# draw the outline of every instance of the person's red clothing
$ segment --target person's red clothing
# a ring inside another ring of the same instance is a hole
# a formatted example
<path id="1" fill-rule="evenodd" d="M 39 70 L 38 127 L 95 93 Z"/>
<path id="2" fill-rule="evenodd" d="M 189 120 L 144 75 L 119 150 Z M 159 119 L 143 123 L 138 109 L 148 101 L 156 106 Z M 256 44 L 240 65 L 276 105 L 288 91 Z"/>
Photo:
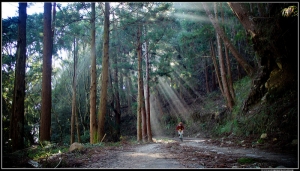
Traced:
<path id="1" fill-rule="evenodd" d="M 178 132 L 179 129 L 184 130 L 184 126 L 182 125 L 177 125 L 176 129 Z"/>

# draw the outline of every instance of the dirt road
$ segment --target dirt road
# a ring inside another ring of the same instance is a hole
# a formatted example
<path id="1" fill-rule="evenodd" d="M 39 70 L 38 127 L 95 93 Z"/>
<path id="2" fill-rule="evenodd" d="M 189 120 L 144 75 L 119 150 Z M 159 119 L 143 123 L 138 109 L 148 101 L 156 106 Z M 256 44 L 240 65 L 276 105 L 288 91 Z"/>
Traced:
<path id="1" fill-rule="evenodd" d="M 153 143 L 140 144 L 128 146 L 126 145 L 118 147 L 113 147 L 106 149 L 90 149 L 84 153 L 77 159 L 73 159 L 74 167 L 87 168 L 166 168 L 170 169 L 171 168 L 298 168 L 298 163 L 297 156 L 289 154 L 281 154 L 268 152 L 253 148 L 240 148 L 216 146 L 210 143 L 208 139 L 194 138 L 186 138 L 182 143 L 176 138 L 155 138 Z"/>

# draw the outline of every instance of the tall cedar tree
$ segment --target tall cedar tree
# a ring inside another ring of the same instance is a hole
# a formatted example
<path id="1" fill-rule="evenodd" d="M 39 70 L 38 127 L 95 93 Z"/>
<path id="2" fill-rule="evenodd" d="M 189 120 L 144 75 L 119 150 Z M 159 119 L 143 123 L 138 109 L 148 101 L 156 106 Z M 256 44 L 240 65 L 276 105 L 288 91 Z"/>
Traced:
<path id="1" fill-rule="evenodd" d="M 23 138 L 24 136 L 24 110 L 25 88 L 25 77 L 26 55 L 26 29 L 27 11 L 26 13 L 27 3 L 19 3 L 19 16 L 18 31 L 17 54 L 17 59 L 15 75 L 15 82 L 14 93 L 12 113 L 10 122 L 10 134 L 12 141 L 12 150 L 14 151 L 19 150 L 24 148 Z"/>
<path id="2" fill-rule="evenodd" d="M 137 45 L 138 63 L 138 94 L 137 105 L 138 103 L 137 110 L 137 141 L 141 141 L 142 139 L 142 116 L 141 111 L 142 113 L 141 100 L 141 93 L 142 95 L 141 88 L 141 57 L 140 50 L 141 52 L 140 37 L 140 31 L 138 27 L 137 34 Z"/>
<path id="3" fill-rule="evenodd" d="M 46 141 L 50 141 L 51 135 L 50 136 L 51 124 L 51 84 L 52 62 L 52 41 L 51 20 L 51 3 L 45 1 L 44 6 L 44 15 L 43 42 L 43 63 L 42 84 L 42 107 L 40 123 L 40 140 L 41 142 Z"/>
<path id="4" fill-rule="evenodd" d="M 92 9 L 91 18 L 91 71 L 90 69 L 91 74 L 90 101 L 90 142 L 91 144 L 95 144 L 97 141 L 97 131 L 96 112 L 96 59 L 95 40 L 95 4 L 93 1 L 91 4 L 91 11 Z"/>
<path id="5" fill-rule="evenodd" d="M 103 41 L 103 50 L 102 69 L 102 76 L 101 85 L 100 104 L 98 116 L 98 134 L 97 141 L 100 142 L 101 142 L 104 137 L 104 131 L 105 117 L 106 111 L 107 97 L 108 79 L 108 75 L 109 55 L 109 19 L 110 11 L 109 13 L 110 7 L 110 6 L 109 2 L 105 2 L 105 7 L 104 22 Z"/>
<path id="6" fill-rule="evenodd" d="M 121 115 L 119 91 L 119 84 L 118 77 L 119 73 L 118 66 L 118 55 L 120 52 L 120 46 L 114 46 L 118 49 L 113 52 L 115 52 L 113 56 L 114 56 L 113 61 L 115 67 L 114 68 L 114 89 L 114 97 L 115 109 L 114 107 L 115 119 L 114 136 L 113 138 L 115 142 L 120 141 L 120 135 L 121 137 L 120 131 Z M 115 39 L 117 39 L 117 44 L 120 45 L 120 43 L 118 37 L 118 30 L 116 26 L 116 21 L 114 24 L 115 32 L 114 30 Z M 113 20 L 115 20 L 114 15 L 113 13 Z"/>
<path id="7" fill-rule="evenodd" d="M 146 65 L 146 92 L 145 90 L 146 98 L 145 96 L 146 104 L 146 116 L 147 128 L 147 132 L 148 142 L 152 142 L 153 141 L 152 138 L 151 124 L 150 119 L 150 92 L 149 88 L 150 76 L 150 69 L 149 58 L 148 45 L 148 41 L 145 42 L 146 56 L 146 61 L 145 59 Z"/>

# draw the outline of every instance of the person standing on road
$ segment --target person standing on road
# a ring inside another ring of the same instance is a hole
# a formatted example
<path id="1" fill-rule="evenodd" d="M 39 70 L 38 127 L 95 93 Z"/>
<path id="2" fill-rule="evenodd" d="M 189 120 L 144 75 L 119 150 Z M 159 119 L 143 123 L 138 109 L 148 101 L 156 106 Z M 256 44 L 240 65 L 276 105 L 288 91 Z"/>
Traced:
<path id="1" fill-rule="evenodd" d="M 183 134 L 184 127 L 182 122 L 178 122 L 180 123 L 176 126 L 176 130 L 178 131 L 178 135 L 182 142 Z"/>

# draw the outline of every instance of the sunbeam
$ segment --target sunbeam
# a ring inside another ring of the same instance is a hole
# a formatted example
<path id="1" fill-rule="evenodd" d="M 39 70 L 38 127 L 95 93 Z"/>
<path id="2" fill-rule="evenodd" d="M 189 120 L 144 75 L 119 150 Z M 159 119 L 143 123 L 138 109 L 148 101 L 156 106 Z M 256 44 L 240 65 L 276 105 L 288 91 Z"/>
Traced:
<path id="1" fill-rule="evenodd" d="M 165 92 L 163 93 L 167 96 L 166 98 L 171 107 L 170 106 L 171 112 L 172 113 L 178 115 L 176 116 L 180 115 L 182 119 L 187 120 L 187 116 L 190 112 L 190 110 L 186 103 L 180 98 L 179 97 L 176 91 L 174 91 L 170 85 L 169 85 L 167 80 L 160 77 L 158 80 L 159 80 L 159 84 L 158 86 L 160 91 Z"/>
<path id="2" fill-rule="evenodd" d="M 209 18 L 206 16 L 193 15 L 189 14 L 181 13 L 175 13 L 173 14 L 175 18 L 186 19 L 186 20 L 197 21 L 206 22 L 210 22 Z"/>
<path id="3" fill-rule="evenodd" d="M 153 136 L 162 136 L 163 134 L 162 130 L 163 130 L 162 126 L 159 121 L 159 117 L 160 118 L 162 114 L 157 107 L 158 107 L 157 102 L 155 97 L 151 96 L 150 97 L 150 117 L 151 125 L 151 129 Z"/>

